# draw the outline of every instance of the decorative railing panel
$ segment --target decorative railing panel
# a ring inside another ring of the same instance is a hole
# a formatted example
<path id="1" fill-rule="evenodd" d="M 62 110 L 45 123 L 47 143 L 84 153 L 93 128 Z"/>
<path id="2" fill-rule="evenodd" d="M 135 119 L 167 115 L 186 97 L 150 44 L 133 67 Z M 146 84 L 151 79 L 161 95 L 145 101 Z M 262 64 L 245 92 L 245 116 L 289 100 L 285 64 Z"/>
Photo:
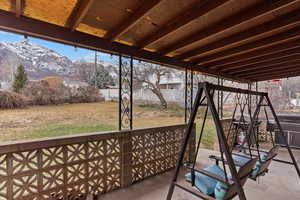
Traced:
<path id="1" fill-rule="evenodd" d="M 123 187 L 127 186 L 137 181 L 163 172 L 174 167 L 185 127 L 185 125 L 172 126 L 119 132 L 99 133 L 32 141 L 0 144 L 0 200 L 29 200 L 58 199 L 66 200 L 77 199 L 85 199 L 88 194 L 95 196 Z M 191 143 L 191 149 L 195 145 Z M 194 155 L 190 153 L 187 155 Z"/>
<path id="2" fill-rule="evenodd" d="M 148 129 L 147 131 L 134 133 L 132 135 L 132 183 L 143 179 L 166 171 L 170 169 L 175 167 L 182 140 L 184 135 L 185 126 L 178 127 L 174 126 L 175 127 L 161 127 L 159 130 L 155 129 Z M 185 155 L 188 161 L 190 155 Z"/>

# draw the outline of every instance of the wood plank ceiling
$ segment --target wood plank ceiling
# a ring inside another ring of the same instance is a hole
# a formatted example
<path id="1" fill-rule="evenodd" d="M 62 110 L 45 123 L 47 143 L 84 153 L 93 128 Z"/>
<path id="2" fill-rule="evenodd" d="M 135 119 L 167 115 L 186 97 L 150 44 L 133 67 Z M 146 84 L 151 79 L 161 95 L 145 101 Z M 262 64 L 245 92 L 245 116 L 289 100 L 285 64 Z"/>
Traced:
<path id="1" fill-rule="evenodd" d="M 300 75 L 300 0 L 191 0 L 187 1 L 177 0 L 72 0 L 0 0 L 0 29 L 33 36 L 106 52 L 126 54 L 135 58 L 182 69 L 187 68 L 208 74 L 245 82 L 250 82 L 289 77 Z"/>

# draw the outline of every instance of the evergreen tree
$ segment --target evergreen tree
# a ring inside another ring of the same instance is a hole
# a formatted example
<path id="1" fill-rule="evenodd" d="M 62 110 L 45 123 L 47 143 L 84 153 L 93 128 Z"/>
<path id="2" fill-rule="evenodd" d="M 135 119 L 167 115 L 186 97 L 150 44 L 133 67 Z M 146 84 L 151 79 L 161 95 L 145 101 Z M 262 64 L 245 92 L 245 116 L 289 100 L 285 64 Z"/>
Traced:
<path id="1" fill-rule="evenodd" d="M 25 71 L 25 69 L 23 65 L 19 65 L 17 69 L 17 71 L 14 76 L 13 89 L 16 93 L 17 92 L 21 89 L 25 87 L 28 79 L 27 80 L 27 75 Z"/>
<path id="2" fill-rule="evenodd" d="M 114 85 L 114 82 L 112 77 L 106 69 L 101 65 L 97 67 L 96 72 L 93 73 L 89 81 L 89 83 L 91 86 L 95 86 L 99 89 L 106 89 L 110 86 Z"/>

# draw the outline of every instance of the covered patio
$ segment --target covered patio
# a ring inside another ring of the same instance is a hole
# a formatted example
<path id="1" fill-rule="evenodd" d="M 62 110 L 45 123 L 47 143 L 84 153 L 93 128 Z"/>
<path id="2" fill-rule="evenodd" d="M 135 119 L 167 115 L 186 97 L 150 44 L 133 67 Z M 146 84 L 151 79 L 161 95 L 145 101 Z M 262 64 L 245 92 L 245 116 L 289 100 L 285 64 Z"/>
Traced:
<path id="1" fill-rule="evenodd" d="M 274 200 L 291 199 L 297 199 L 300 194 L 299 179 L 295 175 L 293 166 L 286 166 L 276 162 L 271 163 L 271 172 L 266 177 L 262 177 L 258 182 L 252 181 L 247 182 L 244 188 L 247 198 L 248 199 L 270 199 Z M 157 199 L 166 199 L 168 189 L 174 170 L 171 171 L 146 180 L 141 182 L 134 185 L 129 188 L 118 190 L 105 195 L 101 198 L 104 200 L 116 200 L 122 197 L 125 199 L 148 200 Z M 174 193 L 173 200 L 193 200 L 200 199 L 196 197 L 177 188 Z M 209 155 L 218 153 L 210 150 L 202 149 L 197 159 L 201 162 L 201 160 L 206 160 Z M 284 159 L 290 158 L 286 152 L 280 152 L 281 158 Z M 180 182 L 185 183 L 184 174 L 182 174 Z M 299 163 L 300 154 L 298 151 L 295 155 L 298 159 Z M 211 161 L 204 164 L 207 165 L 211 164 L 214 161 Z M 197 163 L 200 165 L 204 163 Z M 284 170 L 282 169 L 284 166 Z"/>
<path id="2" fill-rule="evenodd" d="M 200 73 L 217 78 L 220 86 L 224 79 L 246 84 L 250 90 L 255 88 L 260 81 L 290 77 L 300 76 L 299 64 L 300 42 L 300 0 L 275 0 L 271 1 L 257 0 L 191 0 L 187 1 L 177 0 L 98 0 L 0 0 L 0 30 L 57 42 L 69 45 L 112 54 L 118 56 L 119 72 L 119 131 L 102 133 L 95 133 L 21 142 L 0 143 L 0 199 L 11 200 L 33 200 L 53 199 L 57 200 L 86 199 L 144 199 L 165 199 L 171 179 L 172 170 L 176 164 L 192 109 L 194 97 L 193 90 L 193 75 Z M 135 61 L 145 61 L 180 70 L 185 71 L 185 118 L 182 124 L 142 129 L 134 129 L 133 112 L 133 71 Z M 272 162 L 271 173 L 261 179 L 262 183 L 248 181 L 244 188 L 247 199 L 297 199 L 300 195 L 300 181 L 293 166 Z M 185 162 L 191 162 L 195 159 L 196 139 L 196 130 L 194 126 L 184 158 Z M 209 166 L 208 156 L 215 153 L 202 148 L 197 158 L 197 165 Z M 178 200 L 198 199 L 176 188 L 173 199 Z M 221 119 L 223 106 L 219 101 L 218 93 L 218 110 Z M 300 153 L 295 153 L 296 162 L 300 162 Z M 282 152 L 283 159 L 287 157 L 286 152 Z"/>

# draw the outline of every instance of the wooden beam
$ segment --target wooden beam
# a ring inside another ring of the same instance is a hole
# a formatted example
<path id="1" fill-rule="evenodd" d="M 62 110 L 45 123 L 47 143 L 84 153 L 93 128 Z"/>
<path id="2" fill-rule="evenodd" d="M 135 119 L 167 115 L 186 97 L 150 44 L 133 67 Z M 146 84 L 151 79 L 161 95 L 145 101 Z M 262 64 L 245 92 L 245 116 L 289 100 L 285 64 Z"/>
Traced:
<path id="1" fill-rule="evenodd" d="M 15 9 L 16 17 L 20 18 L 19 17 L 23 14 L 23 0 L 15 0 Z"/>
<path id="2" fill-rule="evenodd" d="M 225 30 L 252 20 L 258 21 L 262 17 L 269 15 L 281 7 L 286 6 L 290 6 L 290 3 L 298 2 L 294 0 L 273 0 L 272 2 L 268 1 L 264 1 L 258 5 L 254 5 L 252 8 L 243 10 L 236 14 L 232 16 L 227 18 L 216 24 L 199 31 L 177 41 L 159 50 L 160 54 L 167 54 L 181 48 L 186 46 L 204 39 L 213 35 L 221 32 Z"/>
<path id="3" fill-rule="evenodd" d="M 209 52 L 215 52 L 230 48 L 231 47 L 235 47 L 240 45 L 246 42 L 251 42 L 255 40 L 261 39 L 267 36 L 263 35 L 271 35 L 269 34 L 276 31 L 280 31 L 282 32 L 294 27 L 300 25 L 300 9 L 295 11 L 281 17 L 257 26 L 253 27 L 242 32 L 230 36 L 214 42 L 198 48 L 186 52 L 176 57 L 181 60 L 189 58 L 195 56 L 199 56 L 203 54 L 206 55 L 213 54 Z"/>
<path id="4" fill-rule="evenodd" d="M 300 39 L 291 41 L 279 44 L 268 47 L 261 49 L 256 50 L 232 57 L 226 58 L 216 61 L 209 62 L 205 64 L 201 64 L 200 66 L 206 68 L 214 69 L 217 70 L 223 68 L 228 65 L 231 64 L 237 64 L 240 62 L 246 62 L 256 58 L 258 59 L 263 56 L 268 56 L 268 55 L 272 56 L 274 54 L 285 51 L 292 50 L 292 49 L 300 47 Z"/>
<path id="5" fill-rule="evenodd" d="M 300 72 L 295 72 L 291 74 L 290 73 L 288 74 L 275 75 L 267 76 L 260 78 L 258 78 L 252 79 L 252 82 L 258 82 L 271 80 L 275 79 L 279 79 L 288 78 L 300 76 Z"/>
<path id="6" fill-rule="evenodd" d="M 69 20 L 68 21 L 68 25 L 73 32 L 79 25 L 83 19 L 86 15 L 89 9 L 95 0 L 80 0 L 78 3 L 77 7 L 74 9 L 71 15 Z"/>
<path id="7" fill-rule="evenodd" d="M 159 30 L 149 35 L 144 38 L 139 42 L 136 44 L 141 48 L 143 48 L 157 41 L 163 37 L 175 31 L 181 27 L 185 25 L 199 17 L 204 15 L 210 11 L 221 5 L 225 3 L 230 0 L 213 0 L 215 1 L 207 0 L 203 0 L 201 1 L 197 1 L 193 4 L 187 9 L 182 12 L 175 17 L 171 19 L 159 28 Z"/>
<path id="8" fill-rule="evenodd" d="M 199 64 L 203 64 L 211 62 L 220 60 L 226 58 L 236 56 L 245 53 L 272 46 L 278 44 L 282 44 L 289 41 L 295 40 L 300 38 L 300 26 L 289 30 L 285 32 L 280 33 L 270 37 L 259 40 L 254 42 L 239 46 L 238 47 L 227 50 L 210 55 L 205 57 L 193 59 L 191 63 Z"/>
<path id="9" fill-rule="evenodd" d="M 300 70 L 298 69 L 295 69 L 291 70 L 287 70 L 280 72 L 282 71 L 278 72 L 270 73 L 266 75 L 257 75 L 252 77 L 251 80 L 256 81 L 261 81 L 275 79 L 282 78 L 293 77 L 300 76 Z M 299 66 L 298 67 L 299 69 Z"/>
<path id="10" fill-rule="evenodd" d="M 288 74 L 300 72 L 299 66 L 300 66 L 299 62 L 297 65 L 293 65 L 294 68 L 287 69 L 275 70 L 272 72 L 257 74 L 249 76 L 247 77 L 251 78 L 255 78 L 266 77 L 276 75 L 284 74 Z"/>
<path id="11" fill-rule="evenodd" d="M 289 70 L 294 69 L 300 66 L 300 62 L 296 63 L 298 64 L 290 65 L 280 65 L 279 67 L 269 68 L 261 70 L 257 70 L 250 73 L 244 74 L 240 74 L 239 77 L 248 78 L 253 78 L 253 76 L 262 75 L 267 75 L 275 71 L 278 72 L 282 72 L 282 71 L 284 72 Z"/>
<path id="12" fill-rule="evenodd" d="M 222 72 L 231 71 L 229 70 L 237 69 L 242 67 L 246 68 L 244 67 L 250 66 L 254 64 L 259 64 L 268 61 L 272 61 L 277 59 L 286 57 L 298 54 L 299 56 L 300 52 L 300 46 L 298 46 L 298 47 L 284 51 L 272 54 L 265 55 L 247 60 L 231 64 L 225 65 L 219 68 L 217 68 L 218 69 Z M 210 68 L 212 69 L 216 69 L 216 68 Z"/>
<path id="13" fill-rule="evenodd" d="M 286 63 L 293 62 L 300 59 L 300 54 L 296 54 L 294 55 L 289 56 L 281 58 L 280 58 L 270 61 L 265 61 L 258 64 L 255 64 L 249 65 L 245 67 L 241 67 L 237 69 L 233 69 L 225 73 L 228 73 L 234 75 L 242 72 L 246 73 L 246 72 L 260 69 L 267 68 L 271 66 L 277 65 L 281 65 Z"/>
<path id="14" fill-rule="evenodd" d="M 141 7 L 133 13 L 130 17 L 125 19 L 113 30 L 107 33 L 104 37 L 111 41 L 112 41 L 119 37 L 127 31 L 132 27 L 144 16 L 154 7 L 162 1 L 163 0 L 146 0 L 148 1 L 143 1 L 143 3 Z"/>
<path id="15" fill-rule="evenodd" d="M 123 44 L 116 42 L 112 42 L 106 39 L 101 38 L 77 31 L 72 32 L 67 28 L 44 22 L 23 16 L 22 18 L 18 18 L 12 13 L 4 11 L 0 11 L 0 30 L 11 32 L 19 34 L 26 35 L 43 39 L 57 42 L 88 49 L 100 51 L 108 53 L 117 54 L 122 54 L 126 56 L 131 56 L 136 59 L 158 64 L 164 65 L 165 66 L 183 70 L 183 69 L 188 68 L 188 69 L 192 66 L 190 62 L 185 62 L 166 56 L 162 56 L 154 52 L 149 51 L 140 49 L 139 48 Z M 217 72 L 200 68 L 196 68 L 196 72 L 197 71 L 213 75 L 220 76 L 224 78 L 233 80 L 241 82 L 250 82 L 246 80 L 233 77 Z"/>

